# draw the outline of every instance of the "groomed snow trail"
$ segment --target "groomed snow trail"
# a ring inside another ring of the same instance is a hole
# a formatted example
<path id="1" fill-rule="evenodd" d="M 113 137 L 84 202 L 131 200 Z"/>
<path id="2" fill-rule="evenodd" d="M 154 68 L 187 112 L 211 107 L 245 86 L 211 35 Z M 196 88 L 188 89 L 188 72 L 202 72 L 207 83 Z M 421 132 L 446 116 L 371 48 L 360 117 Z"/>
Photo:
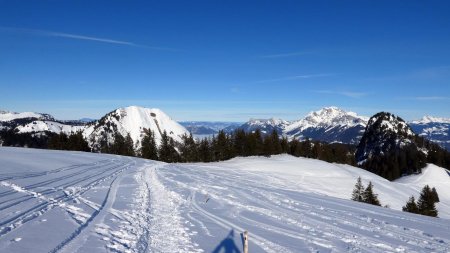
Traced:
<path id="1" fill-rule="evenodd" d="M 178 192 L 188 200 L 188 205 L 183 207 L 183 212 L 199 233 L 192 238 L 207 252 L 215 252 L 221 245 L 220 241 L 226 241 L 232 233 L 234 244 L 241 249 L 240 233 L 246 230 L 250 231 L 250 244 L 251 252 L 450 252 L 450 221 L 446 219 L 438 219 L 401 212 L 381 207 L 376 207 L 347 200 L 329 197 L 305 191 L 304 189 L 295 190 L 291 181 L 283 180 L 272 174 L 245 169 L 245 165 L 241 167 L 230 166 L 231 162 L 227 163 L 195 164 L 169 164 L 158 170 L 159 176 L 168 189 Z M 265 166 L 271 166 L 268 158 Z M 284 172 L 279 170 L 280 175 Z"/>
<path id="2" fill-rule="evenodd" d="M 250 236 L 250 252 L 450 252 L 450 220 L 426 217 L 358 203 L 317 193 L 325 193 L 334 186 L 341 190 L 345 177 L 361 172 L 354 168 L 331 165 L 323 162 L 313 162 L 282 156 L 271 158 L 240 158 L 227 162 L 204 164 L 168 164 L 140 159 L 102 154 L 9 148 L 0 148 L 0 252 L 223 252 L 242 252 L 241 232 L 248 229 Z M 421 188 L 411 187 L 409 181 L 418 181 L 411 177 L 400 183 L 386 182 L 361 171 L 362 177 L 375 181 L 375 187 L 391 189 L 396 193 L 406 192 L 402 198 Z M 327 175 L 340 169 L 345 172 L 332 174 L 332 181 L 317 173 L 324 170 Z M 434 168 L 426 173 L 428 179 L 440 168 Z M 445 194 L 440 207 L 449 205 L 447 198 Z M 445 188 L 447 181 L 441 177 L 440 186 Z M 317 183 L 308 182 L 316 177 Z M 304 169 L 304 173 L 299 173 L 296 169 Z M 347 181 L 353 183 L 354 177 Z"/>

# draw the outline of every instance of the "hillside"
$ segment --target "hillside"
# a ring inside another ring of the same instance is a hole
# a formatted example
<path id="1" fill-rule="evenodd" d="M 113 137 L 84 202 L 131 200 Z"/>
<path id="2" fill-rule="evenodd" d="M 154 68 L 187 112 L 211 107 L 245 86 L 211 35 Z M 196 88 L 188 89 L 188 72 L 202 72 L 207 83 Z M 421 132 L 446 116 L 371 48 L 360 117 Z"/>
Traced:
<path id="1" fill-rule="evenodd" d="M 412 176 L 397 182 L 390 182 L 371 173 L 354 167 L 283 155 L 266 158 L 259 157 L 237 158 L 226 162 L 189 164 L 169 164 L 127 157 L 77 152 L 39 150 L 1 147 L 0 152 L 0 163 L 2 167 L 0 174 L 0 252 L 209 252 L 235 249 L 238 253 L 242 248 L 240 233 L 244 230 L 250 231 L 250 252 L 446 252 L 450 250 L 450 228 L 449 198 L 442 191 L 449 188 L 450 177 L 440 167 L 428 166 L 422 175 Z M 436 177 L 441 179 L 436 186 L 441 198 L 438 208 L 440 218 L 427 217 L 360 203 L 348 200 L 357 176 L 363 177 L 363 182 L 372 181 L 382 203 L 398 209 L 412 193 L 417 196 L 419 187 Z"/>

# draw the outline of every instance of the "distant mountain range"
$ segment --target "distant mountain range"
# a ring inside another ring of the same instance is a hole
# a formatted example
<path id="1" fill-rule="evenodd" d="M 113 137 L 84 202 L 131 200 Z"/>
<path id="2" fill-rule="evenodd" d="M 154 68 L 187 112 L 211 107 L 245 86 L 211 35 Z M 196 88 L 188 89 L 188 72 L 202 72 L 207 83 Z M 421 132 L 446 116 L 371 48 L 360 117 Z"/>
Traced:
<path id="1" fill-rule="evenodd" d="M 219 122 L 197 121 L 180 121 L 182 122 L 178 122 L 183 126 L 191 133 L 195 136 L 200 138 L 202 137 L 206 137 L 211 136 L 217 134 L 220 130 L 224 130 L 225 132 L 229 133 L 240 127 L 243 123 L 241 122 Z"/>
<path id="2" fill-rule="evenodd" d="M 413 131 L 419 135 L 440 145 L 450 151 L 450 119 L 433 117 L 429 116 L 425 116 L 420 120 L 409 122 L 409 124 Z"/>
<path id="3" fill-rule="evenodd" d="M 364 131 L 368 119 L 367 117 L 359 116 L 355 113 L 351 112 L 347 112 L 336 107 L 326 107 L 321 110 L 309 113 L 305 118 L 293 121 L 287 121 L 280 119 L 257 120 L 253 119 L 242 125 L 240 128 L 247 132 L 254 132 L 257 128 L 261 130 L 262 134 L 268 134 L 275 130 L 281 135 L 288 137 L 288 139 L 295 139 L 302 140 L 309 139 L 333 143 L 332 142 L 355 144 L 358 143 Z"/>
<path id="4" fill-rule="evenodd" d="M 312 112 L 302 119 L 289 122 L 281 119 L 251 119 L 239 128 L 251 133 L 259 128 L 263 134 L 267 134 L 274 130 L 290 139 L 297 139 L 301 140 L 308 139 L 332 143 L 336 143 L 358 144 L 366 128 L 369 118 L 365 116 L 360 116 L 353 112 L 348 112 L 336 107 L 326 107 L 316 111 Z M 416 134 L 434 142 L 450 151 L 450 119 L 425 116 L 421 120 L 406 122 Z"/>
<path id="5" fill-rule="evenodd" d="M 81 131 L 91 144 L 97 141 L 101 135 L 111 136 L 114 131 L 118 131 L 123 135 L 129 133 L 135 143 L 139 146 L 144 129 L 152 130 L 156 135 L 158 141 L 163 130 L 176 140 L 180 140 L 182 135 L 189 132 L 199 138 L 215 135 L 221 130 L 230 133 L 237 129 L 242 129 L 247 132 L 252 132 L 258 129 L 264 134 L 268 134 L 275 130 L 282 136 L 292 139 L 304 140 L 308 139 L 334 143 L 358 144 L 365 131 L 369 118 L 352 112 L 348 112 L 336 107 L 326 107 L 310 113 L 302 119 L 291 121 L 279 119 L 252 119 L 245 123 L 231 122 L 186 121 L 177 123 L 159 109 L 152 109 L 133 106 L 120 108 L 107 114 L 99 120 L 85 119 L 67 121 L 57 120 L 49 114 L 29 112 L 18 113 L 5 111 L 0 111 L 0 130 L 10 129 L 20 133 L 41 133 L 50 132 L 59 133 L 63 132 L 68 134 L 72 132 Z M 450 119 L 426 116 L 419 120 L 407 122 L 415 133 L 440 145 L 450 151 Z"/>

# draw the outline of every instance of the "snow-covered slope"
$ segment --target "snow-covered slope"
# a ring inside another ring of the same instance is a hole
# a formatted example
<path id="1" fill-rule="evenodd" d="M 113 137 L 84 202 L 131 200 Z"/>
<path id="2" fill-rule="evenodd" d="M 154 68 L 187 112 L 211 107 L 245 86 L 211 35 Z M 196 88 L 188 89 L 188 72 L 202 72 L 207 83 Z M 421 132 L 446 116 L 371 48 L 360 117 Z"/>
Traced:
<path id="1" fill-rule="evenodd" d="M 131 107 L 120 108 L 107 114 L 99 120 L 89 125 L 84 132 L 84 137 L 85 135 L 89 141 L 93 140 L 97 141 L 102 137 L 102 133 L 110 134 L 110 140 L 114 132 L 118 132 L 125 137 L 128 133 L 139 148 L 140 147 L 140 143 L 145 129 L 153 131 L 155 134 L 155 139 L 158 144 L 160 142 L 162 133 L 166 131 L 168 135 L 176 141 L 181 141 L 181 136 L 189 133 L 186 129 L 167 115 L 162 111 L 158 109 L 153 109 L 134 106 L 129 106 Z"/>
<path id="2" fill-rule="evenodd" d="M 429 116 L 425 116 L 420 120 L 413 121 L 409 123 L 414 132 L 421 136 L 438 144 L 450 151 L 450 119 L 445 118 L 441 118 Z"/>
<path id="3" fill-rule="evenodd" d="M 52 121 L 47 121 L 43 120 L 45 121 L 33 121 L 27 124 L 16 127 L 19 133 L 32 132 L 42 132 L 47 131 L 59 134 L 59 133 L 64 132 L 62 133 L 69 134 L 74 133 L 78 131 L 83 131 L 85 128 L 85 126 L 76 126 L 64 124 L 58 122 Z"/>
<path id="4" fill-rule="evenodd" d="M 31 118 L 42 119 L 48 119 L 52 118 L 51 116 L 47 114 L 43 114 L 31 112 L 23 112 L 19 113 L 15 112 L 3 111 L 0 110 L 0 122 L 16 120 L 17 119 Z"/>
<path id="5" fill-rule="evenodd" d="M 240 233 L 249 230 L 249 252 L 448 252 L 450 248 L 450 227 L 449 198 L 440 188 L 449 188 L 450 177 L 440 167 L 428 166 L 423 175 L 412 176 L 395 182 L 390 182 L 366 171 L 354 167 L 283 155 L 268 158 L 260 157 L 238 158 L 226 162 L 189 164 L 168 164 L 128 157 L 88 153 L 8 148 L 0 148 L 0 252 L 241 252 L 242 246 Z M 348 200 L 357 176 L 363 177 L 363 182 L 372 181 L 382 203 L 398 210 L 412 193 L 417 197 L 421 185 L 440 178 L 436 185 L 441 201 L 438 206 L 440 218 L 427 217 L 355 202 Z"/>

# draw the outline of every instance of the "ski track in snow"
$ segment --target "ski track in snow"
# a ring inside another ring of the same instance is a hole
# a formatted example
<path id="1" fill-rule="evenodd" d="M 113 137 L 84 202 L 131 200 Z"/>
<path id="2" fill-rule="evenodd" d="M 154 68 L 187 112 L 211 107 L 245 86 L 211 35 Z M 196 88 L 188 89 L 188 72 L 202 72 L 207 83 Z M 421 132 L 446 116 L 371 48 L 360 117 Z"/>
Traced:
<path id="1" fill-rule="evenodd" d="M 10 156 L 18 156 L 17 161 L 0 170 L 0 252 L 215 252 L 223 252 L 228 247 L 242 248 L 240 234 L 245 230 L 249 231 L 250 252 L 450 252 L 450 220 L 425 217 L 325 196 L 295 188 L 295 179 L 286 180 L 263 173 L 233 167 L 223 163 L 199 164 L 168 164 L 127 157 L 86 153 L 33 150 L 6 148 L 0 148 L 0 165 Z M 40 156 L 48 156 L 48 164 L 21 165 L 21 159 L 32 160 Z M 67 156 L 67 164 L 63 166 L 52 165 L 52 159 L 57 160 Z"/>

